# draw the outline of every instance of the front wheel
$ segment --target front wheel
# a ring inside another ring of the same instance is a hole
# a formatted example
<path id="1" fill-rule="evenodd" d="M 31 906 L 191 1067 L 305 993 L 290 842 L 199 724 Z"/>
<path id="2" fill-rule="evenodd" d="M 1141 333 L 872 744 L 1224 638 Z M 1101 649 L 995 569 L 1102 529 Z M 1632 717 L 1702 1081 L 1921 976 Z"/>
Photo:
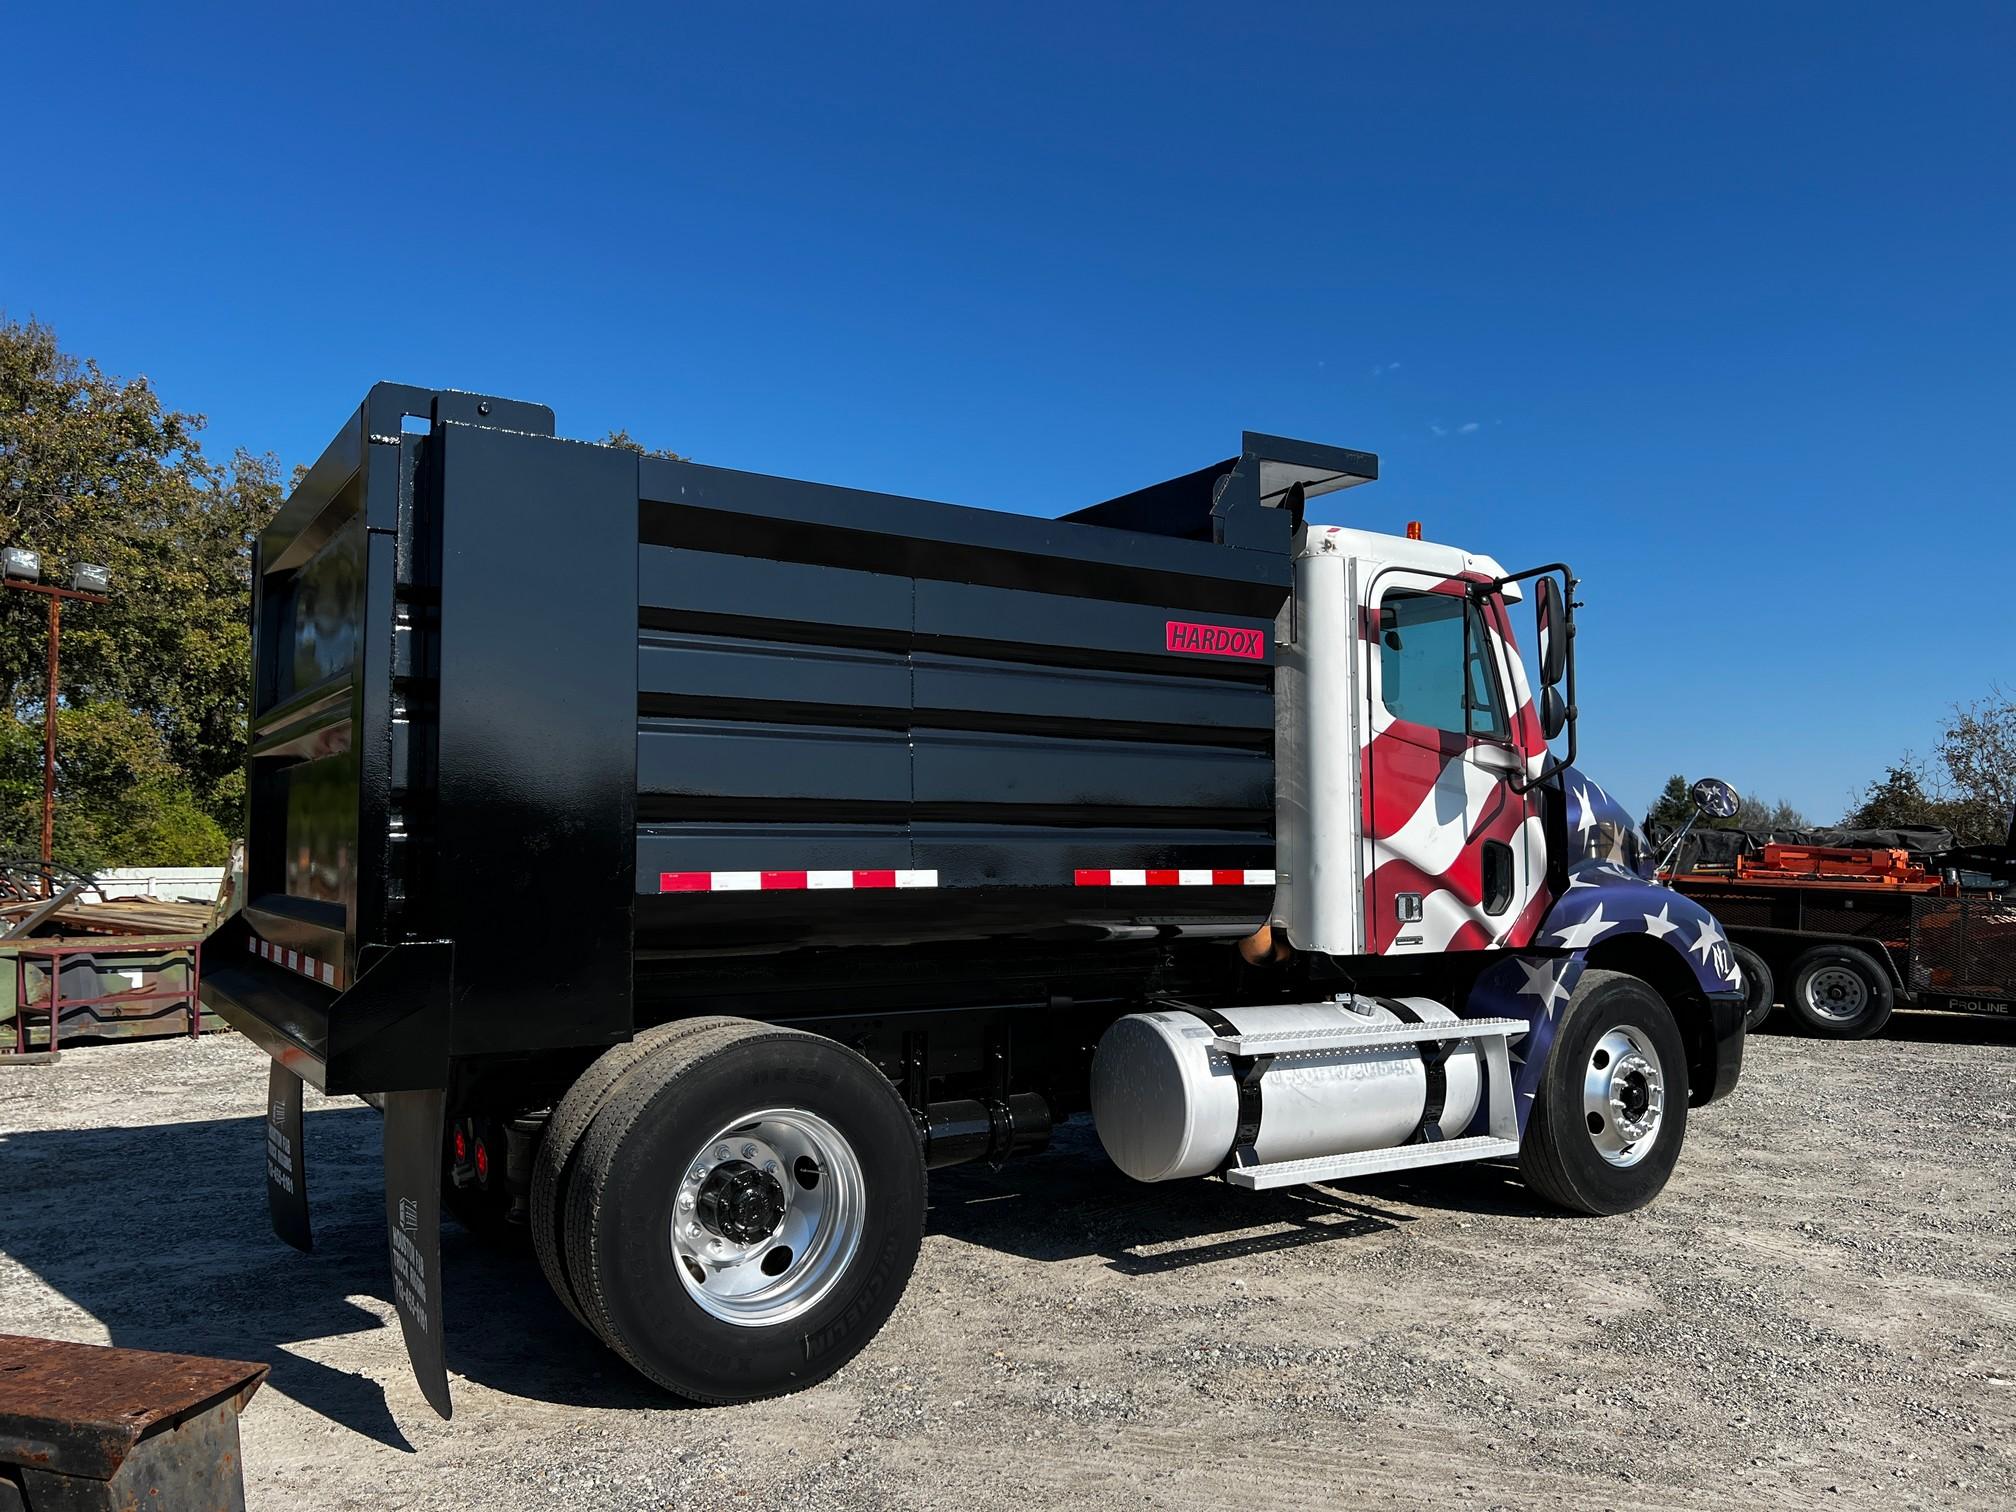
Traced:
<path id="1" fill-rule="evenodd" d="M 1522 1143 L 1519 1166 L 1528 1186 L 1552 1204 L 1582 1214 L 1615 1215 L 1647 1205 L 1667 1183 L 1684 1141 L 1688 1109 L 1687 1052 L 1666 1001 L 1641 979 L 1619 972 L 1585 969 L 1569 1002 L 1563 1008 Z"/>

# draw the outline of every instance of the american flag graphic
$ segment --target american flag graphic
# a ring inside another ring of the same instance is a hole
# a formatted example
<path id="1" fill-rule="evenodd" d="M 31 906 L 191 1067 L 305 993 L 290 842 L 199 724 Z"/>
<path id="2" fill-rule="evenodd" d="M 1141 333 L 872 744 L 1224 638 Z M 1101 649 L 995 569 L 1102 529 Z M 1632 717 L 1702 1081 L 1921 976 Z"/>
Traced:
<path id="1" fill-rule="evenodd" d="M 1503 603 L 1496 595 L 1482 602 L 1486 658 L 1496 666 L 1510 706 L 1510 751 L 1504 741 L 1446 731 L 1394 716 L 1379 695 L 1370 698 L 1371 721 L 1361 754 L 1367 949 L 1376 954 L 1424 954 L 1524 946 L 1531 942 L 1549 907 L 1543 796 L 1538 790 L 1519 791 L 1511 777 L 1538 775 L 1547 749 Z M 1515 892 L 1505 908 L 1487 912 L 1485 858 L 1489 841 L 1510 848 Z M 1360 686 L 1378 688 L 1379 611 L 1369 607 L 1359 625 Z M 1485 576 L 1470 573 L 1431 585 L 1407 583 L 1407 592 L 1428 591 L 1461 599 Z M 1515 766 L 1509 771 L 1476 759 L 1477 748 L 1488 744 L 1506 752 Z M 1420 918 L 1403 920 L 1396 904 L 1405 893 L 1420 898 Z"/>
<path id="2" fill-rule="evenodd" d="M 1523 1018 L 1532 1026 L 1527 1035 L 1513 1044 L 1514 1095 L 1519 1128 L 1524 1131 L 1554 1037 L 1561 1009 L 1573 994 L 1591 948 L 1604 941 L 1637 934 L 1664 942 L 1686 961 L 1704 993 L 1727 993 L 1741 988 L 1741 976 L 1718 922 L 1697 904 L 1654 883 L 1649 875 L 1654 859 L 1630 815 L 1597 784 L 1572 767 L 1563 772 L 1568 853 L 1567 886 L 1535 930 L 1528 949 L 1514 952 L 1485 971 L 1473 986 L 1463 1010 L 1466 1016 Z"/>

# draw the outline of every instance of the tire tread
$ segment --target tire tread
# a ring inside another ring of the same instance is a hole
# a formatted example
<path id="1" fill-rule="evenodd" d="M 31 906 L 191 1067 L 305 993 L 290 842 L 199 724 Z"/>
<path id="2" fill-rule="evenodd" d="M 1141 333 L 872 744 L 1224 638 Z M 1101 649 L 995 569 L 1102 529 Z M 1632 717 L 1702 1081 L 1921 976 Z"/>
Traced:
<path id="1" fill-rule="evenodd" d="M 663 1046 L 725 1023 L 742 1022 L 717 1016 L 676 1020 L 643 1030 L 627 1042 L 610 1048 L 589 1065 L 562 1096 L 550 1117 L 535 1158 L 530 1197 L 532 1238 L 540 1267 L 553 1291 L 583 1327 L 600 1334 L 575 1296 L 565 1258 L 566 1189 L 577 1166 L 581 1145 L 597 1113 L 623 1074 Z"/>
<path id="2" fill-rule="evenodd" d="M 1557 1070 L 1552 1058 L 1602 988 L 1614 982 L 1632 982 L 1659 997 L 1647 983 L 1627 973 L 1595 968 L 1584 969 L 1571 998 L 1562 1010 L 1547 1068 L 1543 1068 L 1541 1090 L 1529 1117 L 1519 1157 L 1521 1177 L 1542 1200 L 1567 1211 L 1590 1215 L 1611 1215 L 1624 1210 L 1606 1202 L 1577 1178 L 1566 1142 L 1586 1140 L 1587 1134 L 1579 1123 L 1580 1105 L 1569 1107 L 1567 1098 L 1558 1095 Z M 1678 1065 L 1678 1098 L 1669 1098 L 1669 1111 L 1678 1115 L 1675 1138 L 1684 1140 L 1686 1109 L 1685 1063 L 1682 1057 Z M 1678 1024 L 1671 1025 L 1677 1040 Z"/>

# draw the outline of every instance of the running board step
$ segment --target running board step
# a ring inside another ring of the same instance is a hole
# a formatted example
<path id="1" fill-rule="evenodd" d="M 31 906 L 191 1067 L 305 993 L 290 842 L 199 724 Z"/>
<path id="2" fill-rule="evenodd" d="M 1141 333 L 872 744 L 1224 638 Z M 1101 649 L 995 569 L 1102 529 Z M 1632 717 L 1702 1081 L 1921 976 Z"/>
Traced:
<path id="1" fill-rule="evenodd" d="M 1256 1190 L 1353 1178 L 1395 1171 L 1463 1162 L 1517 1156 L 1519 1141 L 1485 1135 L 1344 1154 L 1230 1168 L 1223 1173 L 1226 1181 L 1235 1186 Z"/>
<path id="2" fill-rule="evenodd" d="M 1517 1038 L 1530 1030 L 1527 1020 L 1508 1017 L 1422 1023 L 1418 1024 L 1373 1022 L 1325 1028 L 1278 1030 L 1217 1036 L 1210 1047 L 1228 1055 L 1255 1056 L 1383 1047 L 1432 1041 Z"/>

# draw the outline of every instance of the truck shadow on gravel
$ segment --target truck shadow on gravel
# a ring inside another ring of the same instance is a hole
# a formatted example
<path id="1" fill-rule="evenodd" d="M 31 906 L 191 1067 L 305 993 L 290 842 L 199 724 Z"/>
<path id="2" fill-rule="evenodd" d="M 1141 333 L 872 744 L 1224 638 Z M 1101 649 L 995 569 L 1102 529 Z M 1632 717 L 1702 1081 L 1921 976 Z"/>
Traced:
<path id="1" fill-rule="evenodd" d="M 1319 1244 L 1362 1240 L 1397 1231 L 1414 1217 L 1380 1204 L 1378 1186 L 1348 1195 L 1310 1186 L 1252 1193 L 1215 1180 L 1144 1184 L 1125 1176 L 1105 1158 L 1089 1121 L 1079 1119 L 1057 1128 L 1048 1151 L 1000 1167 L 959 1166 L 932 1173 L 929 1232 L 1045 1263 L 1100 1255 L 1112 1269 L 1131 1275 L 1160 1273 Z"/>
<path id="2" fill-rule="evenodd" d="M 272 1389 L 347 1430 L 411 1453 L 384 1383 L 398 1382 L 401 1415 L 425 1414 L 410 1384 L 399 1331 L 350 1297 L 388 1298 L 379 1115 L 359 1106 L 310 1111 L 304 1129 L 315 1252 L 298 1255 L 271 1234 L 263 1197 L 264 1124 L 255 1116 L 150 1126 L 26 1131 L 0 1137 L 0 1249 L 105 1328 L 114 1345 L 266 1361 Z M 1397 1232 L 1416 1216 L 1387 1204 L 1531 1216 L 1538 1207 L 1507 1173 L 1467 1167 L 1371 1181 L 1349 1194 L 1309 1187 L 1253 1193 L 1208 1180 L 1144 1186 L 1108 1163 L 1087 1120 L 1059 1127 L 1049 1150 L 1000 1168 L 956 1167 L 932 1174 L 930 1233 L 1043 1263 L 1096 1256 L 1124 1275 L 1153 1275 L 1319 1244 L 1361 1242 Z M 686 1410 L 686 1405 L 650 1387 L 579 1326 L 548 1289 L 528 1245 L 470 1235 L 450 1219 L 443 1226 L 446 1344 L 452 1374 L 501 1392 L 558 1405 Z M 37 1298 L 0 1296 L 0 1331 L 44 1333 L 63 1326 Z"/>
<path id="3" fill-rule="evenodd" d="M 408 1374 L 399 1330 L 349 1297 L 389 1298 L 379 1116 L 367 1108 L 338 1108 L 307 1113 L 304 1127 L 315 1252 L 299 1255 L 270 1232 L 263 1192 L 263 1121 L 255 1116 L 165 1125 L 15 1132 L 0 1138 L 0 1249 L 102 1325 L 115 1345 L 267 1362 L 270 1387 L 351 1432 L 411 1452 L 382 1384 Z M 444 1221 L 445 1323 L 449 1367 L 455 1375 L 509 1394 L 564 1405 L 679 1409 L 584 1332 L 549 1290 L 528 1247 L 480 1239 Z M 0 1296 L 0 1332 L 48 1333 L 62 1327 L 34 1299 Z M 402 1391 L 401 1415 L 425 1414 L 415 1391 Z M 364 1373 L 322 1362 L 317 1355 L 354 1359 Z M 362 1333 L 370 1340 L 328 1348 L 329 1342 Z"/>

